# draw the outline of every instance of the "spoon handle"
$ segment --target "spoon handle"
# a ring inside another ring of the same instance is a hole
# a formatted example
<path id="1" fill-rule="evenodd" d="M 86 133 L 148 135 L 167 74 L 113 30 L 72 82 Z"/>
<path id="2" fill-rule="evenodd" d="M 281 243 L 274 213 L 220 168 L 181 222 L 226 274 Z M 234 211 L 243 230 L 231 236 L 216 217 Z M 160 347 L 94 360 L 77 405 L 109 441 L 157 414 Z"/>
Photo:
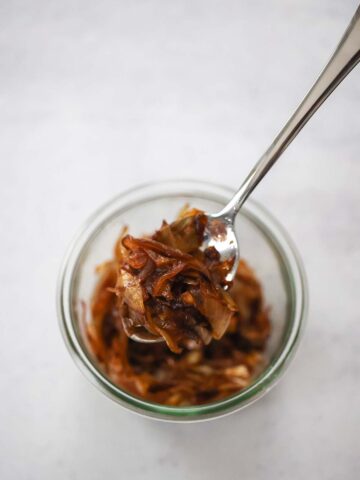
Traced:
<path id="1" fill-rule="evenodd" d="M 238 211 L 250 194 L 270 169 L 276 161 L 316 111 L 341 82 L 350 72 L 360 60 L 360 6 L 359 6 L 333 55 L 321 74 L 300 105 L 270 146 L 251 171 L 237 192 L 227 205 L 218 215 L 233 221 Z"/>

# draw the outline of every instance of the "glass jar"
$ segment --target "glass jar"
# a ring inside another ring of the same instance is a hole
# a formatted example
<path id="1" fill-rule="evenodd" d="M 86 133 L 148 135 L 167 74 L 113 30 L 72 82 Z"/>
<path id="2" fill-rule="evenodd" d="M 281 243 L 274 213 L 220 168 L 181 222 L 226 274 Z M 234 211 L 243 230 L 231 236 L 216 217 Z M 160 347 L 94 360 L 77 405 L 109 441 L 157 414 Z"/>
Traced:
<path id="1" fill-rule="evenodd" d="M 140 236 L 158 228 L 163 219 L 173 220 L 185 204 L 210 212 L 217 212 L 224 206 L 234 192 L 230 188 L 197 181 L 168 181 L 140 186 L 121 194 L 94 213 L 71 244 L 62 266 L 59 279 L 57 296 L 58 312 L 62 334 L 70 352 L 83 373 L 108 396 L 127 409 L 152 418 L 182 422 L 203 420 L 222 416 L 240 409 L 260 398 L 274 386 L 293 357 L 302 332 L 307 310 L 307 286 L 303 266 L 295 247 L 287 234 L 274 218 L 256 202 L 248 200 L 238 215 L 236 226 L 241 255 L 255 271 L 264 289 L 265 301 L 271 310 L 272 333 L 268 343 L 266 354 L 268 362 L 266 366 L 247 388 L 223 400 L 203 405 L 178 407 L 156 404 L 132 395 L 111 382 L 97 365 L 96 361 L 88 350 L 83 335 L 81 301 L 88 305 L 97 279 L 94 267 L 111 257 L 113 246 L 123 226 L 128 225 L 133 236 Z"/>

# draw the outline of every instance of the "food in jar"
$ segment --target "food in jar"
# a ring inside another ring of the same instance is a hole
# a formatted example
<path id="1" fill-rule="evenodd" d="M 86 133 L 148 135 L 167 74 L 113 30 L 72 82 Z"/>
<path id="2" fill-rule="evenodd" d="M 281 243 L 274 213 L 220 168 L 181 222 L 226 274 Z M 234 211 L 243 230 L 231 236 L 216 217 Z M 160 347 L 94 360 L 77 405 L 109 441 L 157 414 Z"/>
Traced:
<path id="1" fill-rule="evenodd" d="M 106 374 L 116 385 L 133 394 L 153 402 L 176 406 L 196 405 L 216 401 L 231 395 L 248 386 L 264 365 L 264 352 L 270 332 L 269 310 L 265 305 L 261 285 L 249 265 L 242 258 L 233 282 L 227 282 L 226 276 L 232 265 L 220 261 L 220 254 L 212 247 L 201 250 L 206 221 L 206 217 L 202 211 L 185 208 L 177 220 L 169 224 L 164 221 L 160 229 L 150 236 L 136 239 L 124 229 L 115 245 L 113 258 L 97 267 L 99 278 L 91 303 L 91 321 L 86 326 L 86 334 L 91 351 Z M 138 329 L 163 338 L 164 342 L 152 344 L 139 343 L 128 337 Z"/>

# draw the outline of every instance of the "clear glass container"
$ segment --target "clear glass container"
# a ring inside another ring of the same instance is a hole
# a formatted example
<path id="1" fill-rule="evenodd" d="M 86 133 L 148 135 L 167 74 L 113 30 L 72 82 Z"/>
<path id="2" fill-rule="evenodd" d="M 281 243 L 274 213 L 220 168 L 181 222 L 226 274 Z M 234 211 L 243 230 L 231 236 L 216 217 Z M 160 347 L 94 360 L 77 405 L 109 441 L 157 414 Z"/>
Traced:
<path id="1" fill-rule="evenodd" d="M 114 244 L 122 227 L 128 225 L 132 235 L 143 235 L 158 228 L 163 219 L 172 220 L 186 203 L 209 212 L 217 212 L 224 206 L 234 192 L 230 188 L 197 181 L 170 181 L 141 186 L 123 193 L 99 209 L 88 221 L 72 243 L 64 260 L 59 279 L 57 298 L 59 319 L 63 336 L 70 352 L 83 373 L 108 396 L 127 409 L 152 418 L 174 421 L 196 421 L 219 417 L 243 408 L 261 397 L 275 385 L 293 356 L 300 338 L 307 311 L 307 285 L 303 267 L 295 247 L 287 234 L 274 218 L 263 207 L 249 199 L 238 215 L 236 228 L 241 254 L 255 271 L 263 286 L 266 304 L 271 308 L 272 331 L 266 351 L 267 365 L 249 386 L 236 394 L 217 402 L 201 405 L 181 407 L 167 406 L 146 401 L 123 390 L 111 382 L 97 365 L 83 338 L 81 301 L 89 304 L 96 281 L 95 266 L 111 257 Z"/>

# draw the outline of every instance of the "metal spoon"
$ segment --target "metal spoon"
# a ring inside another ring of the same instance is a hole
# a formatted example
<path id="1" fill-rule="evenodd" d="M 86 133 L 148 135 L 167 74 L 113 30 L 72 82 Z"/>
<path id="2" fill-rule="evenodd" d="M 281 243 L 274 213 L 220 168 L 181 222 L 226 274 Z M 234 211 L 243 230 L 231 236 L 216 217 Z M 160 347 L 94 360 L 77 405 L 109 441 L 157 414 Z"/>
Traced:
<path id="1" fill-rule="evenodd" d="M 208 223 L 205 233 L 203 247 L 214 246 L 221 256 L 221 260 L 232 262 L 233 266 L 227 277 L 228 282 L 233 280 L 238 266 L 239 258 L 239 247 L 234 228 L 234 223 L 239 210 L 248 197 L 292 141 L 316 111 L 356 65 L 360 60 L 360 6 L 359 6 L 333 55 L 321 74 L 300 105 L 270 146 L 257 163 L 246 178 L 240 188 L 229 202 L 218 214 L 207 214 Z M 143 328 L 138 333 L 130 335 L 133 340 L 146 343 L 154 343 L 164 340 L 152 335 Z"/>

